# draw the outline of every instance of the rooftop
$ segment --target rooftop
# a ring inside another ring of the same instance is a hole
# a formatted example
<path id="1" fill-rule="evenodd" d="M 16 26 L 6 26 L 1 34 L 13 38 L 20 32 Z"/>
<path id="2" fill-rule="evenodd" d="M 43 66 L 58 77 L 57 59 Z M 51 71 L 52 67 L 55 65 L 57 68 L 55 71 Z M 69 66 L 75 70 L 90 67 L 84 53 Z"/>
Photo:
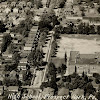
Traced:
<path id="1" fill-rule="evenodd" d="M 100 58 L 99 58 L 100 56 L 98 54 L 99 54 L 99 52 L 94 54 L 80 54 L 78 51 L 72 51 L 70 52 L 70 59 L 69 59 L 69 64 L 72 65 L 76 63 L 76 64 L 89 64 L 90 65 L 90 64 L 98 64 L 99 61 L 100 60 Z M 98 56 L 97 55 L 98 55 Z M 98 57 L 99 56 L 99 57 Z"/>
<path id="2" fill-rule="evenodd" d="M 10 91 L 18 91 L 18 86 L 9 86 L 8 89 Z"/>
<path id="3" fill-rule="evenodd" d="M 22 67 L 26 66 L 26 63 L 19 63 L 18 66 L 24 66 Z"/>

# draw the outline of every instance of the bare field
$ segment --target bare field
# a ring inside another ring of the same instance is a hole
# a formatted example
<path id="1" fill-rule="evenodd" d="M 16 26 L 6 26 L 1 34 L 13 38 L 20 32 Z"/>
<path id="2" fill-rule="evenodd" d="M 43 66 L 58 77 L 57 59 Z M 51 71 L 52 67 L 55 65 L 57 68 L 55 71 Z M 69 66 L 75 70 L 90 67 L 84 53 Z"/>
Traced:
<path id="1" fill-rule="evenodd" d="M 61 39 L 59 40 L 58 41 L 58 46 L 59 46 L 58 50 L 57 57 L 62 58 L 64 57 L 65 51 L 67 52 L 67 56 L 69 57 L 70 51 L 79 51 L 81 55 L 82 54 L 94 54 L 96 52 L 100 52 L 100 36 L 98 35 L 61 35 Z"/>

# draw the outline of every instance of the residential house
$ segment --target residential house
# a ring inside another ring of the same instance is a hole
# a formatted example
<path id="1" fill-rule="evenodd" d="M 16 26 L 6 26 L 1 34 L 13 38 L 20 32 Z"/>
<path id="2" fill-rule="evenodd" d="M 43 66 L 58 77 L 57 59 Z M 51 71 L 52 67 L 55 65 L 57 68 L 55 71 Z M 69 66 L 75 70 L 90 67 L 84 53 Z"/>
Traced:
<path id="1" fill-rule="evenodd" d="M 26 63 L 19 63 L 18 66 L 18 70 L 26 70 Z"/>
<path id="2" fill-rule="evenodd" d="M 4 59 L 9 58 L 9 59 L 12 58 L 12 54 L 9 53 L 7 49 L 6 52 L 5 51 L 2 55 Z"/>
<path id="3" fill-rule="evenodd" d="M 11 8 L 7 7 L 4 11 L 4 13 L 8 14 L 9 13 L 11 12 Z"/>
<path id="4" fill-rule="evenodd" d="M 6 52 L 2 53 L 3 60 L 2 61 L 3 64 L 9 64 L 13 63 L 12 58 L 13 54 L 9 53 L 9 50 L 6 50 Z"/>
<path id="5" fill-rule="evenodd" d="M 13 39 L 15 36 L 15 35 L 12 31 L 10 34 Z"/>
<path id="6" fill-rule="evenodd" d="M 37 22 L 39 22 L 41 20 L 39 16 L 34 16 L 34 19 L 33 20 Z"/>
<path id="7" fill-rule="evenodd" d="M 20 63 L 24 63 L 27 64 L 27 58 L 22 58 L 20 61 Z"/>
<path id="8" fill-rule="evenodd" d="M 25 71 L 26 70 L 21 70 L 19 73 L 19 80 L 22 81 L 23 81 L 23 74 Z"/>
<path id="9" fill-rule="evenodd" d="M 13 92 L 18 92 L 18 86 L 11 86 L 7 87 L 7 90 Z"/>
<path id="10" fill-rule="evenodd" d="M 9 64 L 13 64 L 13 63 L 12 59 L 7 58 L 7 59 L 2 60 L 2 64 L 4 65 Z"/>
<path id="11" fill-rule="evenodd" d="M 6 13 L 0 13 L 0 20 L 5 21 L 6 19 Z"/>
<path id="12" fill-rule="evenodd" d="M 35 32 L 36 33 L 38 29 L 38 26 L 34 26 L 31 28 L 31 32 Z"/>
<path id="13" fill-rule="evenodd" d="M 27 46 L 23 48 L 25 49 L 23 50 L 27 51 L 31 51 L 32 47 L 33 46 Z"/>
<path id="14" fill-rule="evenodd" d="M 0 6 L 3 8 L 7 8 L 7 4 L 8 6 L 7 2 L 1 2 L 1 5 Z"/>
<path id="15" fill-rule="evenodd" d="M 18 13 L 19 11 L 19 9 L 18 8 L 14 8 L 13 11 L 13 13 Z"/>
<path id="16" fill-rule="evenodd" d="M 21 57 L 27 57 L 31 51 L 29 50 L 23 50 L 21 54 Z"/>
<path id="17" fill-rule="evenodd" d="M 16 2 L 12 1 L 14 2 L 11 2 L 10 6 L 13 7 L 17 6 L 16 5 Z"/>
<path id="18" fill-rule="evenodd" d="M 30 11 L 30 8 L 29 7 L 25 7 L 24 10 L 24 12 Z"/>
<path id="19" fill-rule="evenodd" d="M 32 44 L 26 43 L 25 46 L 29 47 L 27 46 L 32 47 L 33 44 L 31 43 Z"/>

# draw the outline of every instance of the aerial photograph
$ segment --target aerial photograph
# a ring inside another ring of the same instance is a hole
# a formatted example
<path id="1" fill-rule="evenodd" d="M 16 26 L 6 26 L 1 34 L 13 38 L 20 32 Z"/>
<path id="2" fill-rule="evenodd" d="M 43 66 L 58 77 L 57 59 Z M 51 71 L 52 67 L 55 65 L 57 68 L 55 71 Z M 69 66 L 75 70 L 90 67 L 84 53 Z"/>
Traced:
<path id="1" fill-rule="evenodd" d="M 100 100 L 100 0 L 0 0 L 0 100 Z"/>

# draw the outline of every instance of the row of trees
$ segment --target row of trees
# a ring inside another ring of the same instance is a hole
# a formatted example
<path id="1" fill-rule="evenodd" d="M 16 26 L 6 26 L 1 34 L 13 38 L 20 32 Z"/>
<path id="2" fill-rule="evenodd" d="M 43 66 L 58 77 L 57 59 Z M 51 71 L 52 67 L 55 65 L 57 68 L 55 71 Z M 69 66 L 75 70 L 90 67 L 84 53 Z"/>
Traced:
<path id="1" fill-rule="evenodd" d="M 50 53 L 51 57 L 55 57 L 57 50 L 58 47 L 57 40 L 55 40 L 52 42 L 51 49 L 51 53 L 50 51 L 51 55 Z"/>
<path id="2" fill-rule="evenodd" d="M 23 74 L 23 85 L 30 85 L 31 83 L 31 82 L 33 75 L 31 71 L 30 70 L 29 68 L 28 70 L 26 70 Z"/>
<path id="3" fill-rule="evenodd" d="M 47 76 L 48 82 L 43 82 L 41 86 L 39 87 L 43 90 L 45 88 L 50 87 L 54 89 L 56 93 L 57 89 L 58 90 L 56 82 L 56 70 L 57 70 L 55 66 L 51 61 L 48 66 L 48 72 Z"/>
<path id="4" fill-rule="evenodd" d="M 41 0 L 24 0 L 26 2 L 32 2 L 33 5 L 36 5 L 37 8 L 41 8 L 43 6 Z M 0 4 L 2 2 L 8 1 L 6 2 L 10 3 L 14 1 L 17 3 L 23 0 L 1 0 L 0 0 Z"/>
<path id="5" fill-rule="evenodd" d="M 72 23 L 71 23 L 66 27 L 59 26 L 55 28 L 55 34 L 56 32 L 55 37 L 58 38 L 59 38 L 60 34 L 88 34 L 86 35 L 93 34 L 100 34 L 100 26 L 97 26 L 97 27 L 94 25 L 90 25 L 83 23 L 81 23 L 77 26 L 76 26 Z"/>
<path id="6" fill-rule="evenodd" d="M 94 95 L 96 91 L 91 82 L 94 80 L 88 78 L 88 76 L 84 74 L 84 71 L 82 76 L 80 76 L 76 73 L 72 73 L 74 74 L 68 76 L 64 76 L 60 79 L 63 81 L 58 84 L 59 89 L 61 87 L 65 87 L 70 90 L 77 89 L 78 88 L 83 89 L 85 93 L 84 92 L 85 96 L 87 94 L 93 94 Z"/>
<path id="7" fill-rule="evenodd" d="M 43 57 L 44 57 L 43 51 L 41 51 L 38 49 L 36 50 L 34 50 L 29 54 L 28 59 L 29 64 L 35 68 L 37 67 L 37 68 L 42 65 L 43 61 Z"/>
<path id="8" fill-rule="evenodd" d="M 39 31 L 41 32 L 39 33 L 41 33 L 39 38 L 38 45 L 39 48 L 42 47 L 47 43 L 48 39 L 47 34 L 48 36 L 48 31 L 50 30 L 46 29 L 43 29 Z"/>
<path id="9" fill-rule="evenodd" d="M 41 20 L 39 23 L 39 29 L 41 30 L 47 28 L 48 30 L 52 30 L 53 29 L 55 25 L 60 24 L 58 20 L 57 21 L 57 16 L 55 16 L 55 14 L 54 10 L 50 9 L 52 10 L 48 11 L 42 15 Z"/>
<path id="10" fill-rule="evenodd" d="M 10 44 L 12 40 L 12 39 L 10 34 L 4 34 L 1 46 L 1 51 L 2 53 L 6 51 L 7 48 Z"/>

